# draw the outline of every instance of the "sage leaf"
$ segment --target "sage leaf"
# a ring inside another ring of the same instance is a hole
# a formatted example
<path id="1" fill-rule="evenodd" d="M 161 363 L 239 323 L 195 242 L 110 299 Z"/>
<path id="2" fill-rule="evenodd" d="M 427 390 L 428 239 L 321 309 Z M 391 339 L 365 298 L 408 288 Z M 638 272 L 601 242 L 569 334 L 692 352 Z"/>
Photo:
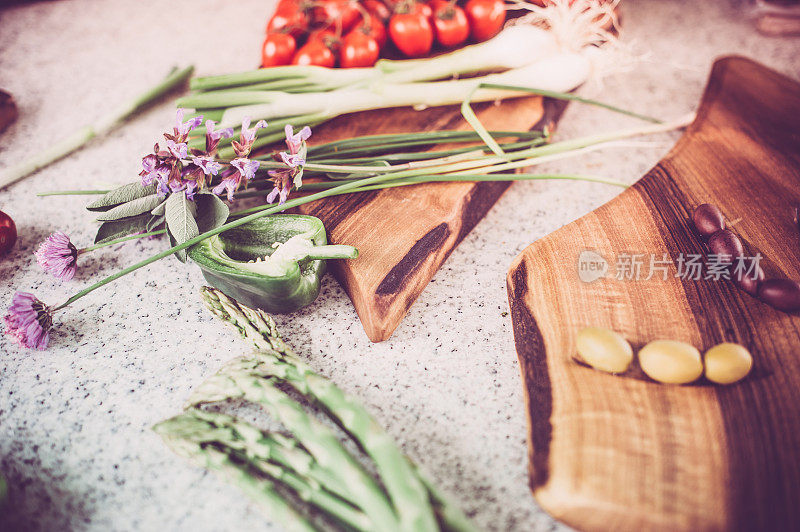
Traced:
<path id="1" fill-rule="evenodd" d="M 198 225 L 195 219 L 196 211 L 196 207 L 195 203 L 190 201 L 186 198 L 184 193 L 173 193 L 168 198 L 166 202 L 165 217 L 168 230 L 170 236 L 175 242 L 174 246 L 181 244 L 199 235 L 199 230 Z M 186 250 L 176 251 L 176 256 L 184 263 L 186 259 Z"/>
<path id="2" fill-rule="evenodd" d="M 145 213 L 149 213 L 160 204 L 164 202 L 164 198 L 155 194 L 135 199 L 117 206 L 105 212 L 98 217 L 96 221 L 112 221 L 139 215 Z"/>
<path id="3" fill-rule="evenodd" d="M 163 216 L 151 216 L 151 217 L 147 224 L 146 229 L 147 232 L 152 232 L 156 230 L 160 225 L 164 223 L 166 217 L 162 215 Z"/>
<path id="4" fill-rule="evenodd" d="M 133 234 L 141 232 L 146 230 L 149 218 L 151 218 L 149 214 L 144 214 L 134 217 L 116 221 L 109 221 L 102 224 L 97 231 L 94 242 L 95 244 L 104 243 Z"/>
<path id="5" fill-rule="evenodd" d="M 186 263 L 188 258 L 188 253 L 186 249 L 175 252 L 174 255 L 181 263 Z M 170 247 L 175 247 L 178 243 L 168 230 L 167 234 L 169 241 Z"/>
<path id="6" fill-rule="evenodd" d="M 202 233 L 212 230 L 224 224 L 229 216 L 229 208 L 217 195 L 206 193 L 195 195 L 195 200 L 197 211 L 196 219 L 199 231 Z"/>
<path id="7" fill-rule="evenodd" d="M 150 213 L 154 216 L 162 216 L 165 214 L 166 202 L 164 202 L 155 207 Z"/>
<path id="8" fill-rule="evenodd" d="M 106 211 L 118 205 L 125 203 L 147 196 L 152 195 L 156 193 L 156 185 L 143 186 L 139 183 L 129 183 L 107 193 L 95 201 L 89 204 L 86 208 L 91 211 Z"/>

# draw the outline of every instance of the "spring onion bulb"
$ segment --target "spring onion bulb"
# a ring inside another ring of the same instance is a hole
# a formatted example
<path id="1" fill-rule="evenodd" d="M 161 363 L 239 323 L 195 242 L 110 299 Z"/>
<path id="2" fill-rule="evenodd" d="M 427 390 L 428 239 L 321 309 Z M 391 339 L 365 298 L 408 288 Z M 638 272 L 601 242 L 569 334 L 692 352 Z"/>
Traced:
<path id="1" fill-rule="evenodd" d="M 322 94 L 318 93 L 271 93 L 269 103 L 231 107 L 224 112 L 221 123 L 222 127 L 236 126 L 245 116 L 254 119 L 270 119 L 291 115 L 322 115 L 331 118 L 343 114 L 373 109 L 408 106 L 421 108 L 461 103 L 482 83 L 505 84 L 563 92 L 572 90 L 585 81 L 590 72 L 590 63 L 584 55 L 575 53 L 555 53 L 529 65 L 508 70 L 501 73 L 466 79 L 432 82 L 387 84 L 374 83 L 368 87 L 342 89 Z M 480 89 L 472 95 L 471 100 L 477 102 L 524 95 L 527 93 L 488 89 Z"/>

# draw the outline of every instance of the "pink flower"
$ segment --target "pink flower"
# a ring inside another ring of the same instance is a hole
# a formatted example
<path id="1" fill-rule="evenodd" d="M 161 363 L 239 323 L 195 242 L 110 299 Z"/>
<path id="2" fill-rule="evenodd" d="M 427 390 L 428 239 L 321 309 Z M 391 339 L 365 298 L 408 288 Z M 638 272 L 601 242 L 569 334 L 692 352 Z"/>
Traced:
<path id="1" fill-rule="evenodd" d="M 233 136 L 233 128 L 226 128 L 219 130 L 214 130 L 215 122 L 211 120 L 205 121 L 206 127 L 206 153 L 211 154 L 215 153 L 219 143 L 222 138 L 228 138 Z"/>
<path id="2" fill-rule="evenodd" d="M 293 127 L 287 124 L 285 127 L 286 143 L 291 155 L 297 154 L 300 150 L 303 144 L 311 135 L 311 130 L 309 126 L 303 127 L 299 133 L 293 135 Z"/>
<path id="3" fill-rule="evenodd" d="M 231 161 L 231 169 L 227 171 L 228 173 L 224 175 L 222 181 L 211 190 L 215 195 L 220 195 L 224 192 L 227 192 L 227 199 L 232 202 L 234 193 L 242 184 L 246 187 L 249 180 L 253 178 L 257 169 L 259 168 L 259 162 L 257 161 L 244 158 L 237 158 Z"/>
<path id="4" fill-rule="evenodd" d="M 176 123 L 174 129 L 174 136 L 180 139 L 179 142 L 185 141 L 190 131 L 202 124 L 203 116 L 196 116 L 184 122 L 183 118 L 185 111 L 183 108 L 178 108 L 176 115 Z"/>
<path id="5" fill-rule="evenodd" d="M 43 270 L 53 275 L 57 278 L 63 281 L 68 281 L 72 279 L 76 271 L 76 263 L 78 255 L 78 250 L 71 242 L 69 238 L 65 233 L 59 231 L 52 234 L 43 242 L 35 253 L 37 261 Z"/>
<path id="6" fill-rule="evenodd" d="M 49 332 L 52 327 L 52 318 L 49 308 L 32 294 L 23 292 L 16 292 L 13 297 L 11 306 L 7 315 L 3 318 L 6 326 L 6 334 L 10 336 L 20 345 L 27 348 L 42 350 L 46 349 L 49 338 Z"/>
<path id="7" fill-rule="evenodd" d="M 249 117 L 245 117 L 242 122 L 240 137 L 239 141 L 232 141 L 232 145 L 237 156 L 241 158 L 247 157 L 249 154 L 255 141 L 256 132 L 258 129 L 267 127 L 267 122 L 263 120 L 258 121 L 253 128 L 249 127 L 251 121 Z"/>

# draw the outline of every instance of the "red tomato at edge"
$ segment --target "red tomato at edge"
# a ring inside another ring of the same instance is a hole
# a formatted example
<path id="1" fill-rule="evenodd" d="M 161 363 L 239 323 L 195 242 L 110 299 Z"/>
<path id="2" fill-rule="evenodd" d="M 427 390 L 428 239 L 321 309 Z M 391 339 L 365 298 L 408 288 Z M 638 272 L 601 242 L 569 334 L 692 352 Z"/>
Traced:
<path id="1" fill-rule="evenodd" d="M 4 212 L 0 211 L 0 256 L 4 255 L 9 252 L 14 245 L 17 239 L 17 233 L 16 226 L 12 218 Z"/>

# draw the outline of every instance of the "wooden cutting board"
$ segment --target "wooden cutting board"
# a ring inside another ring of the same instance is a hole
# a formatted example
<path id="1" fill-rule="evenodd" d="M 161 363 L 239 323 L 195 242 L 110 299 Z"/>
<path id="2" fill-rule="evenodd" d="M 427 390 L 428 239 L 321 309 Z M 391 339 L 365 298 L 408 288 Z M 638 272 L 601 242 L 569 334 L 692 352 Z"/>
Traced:
<path id="1" fill-rule="evenodd" d="M 514 261 L 507 278 L 517 351 L 526 392 L 529 421 L 530 486 L 539 504 L 557 518 L 577 528 L 589 530 L 800 530 L 800 317 L 779 312 L 736 289 L 730 281 L 695 281 L 676 278 L 674 266 L 667 280 L 615 280 L 614 273 L 618 257 L 633 253 L 677 260 L 679 254 L 703 253 L 703 246 L 691 227 L 690 214 L 695 206 L 708 201 L 719 206 L 752 255 L 761 252 L 767 276 L 800 279 L 800 234 L 793 220 L 793 208 L 800 203 L 800 84 L 749 60 L 733 56 L 716 61 L 696 119 L 672 151 L 639 182 L 611 202 L 531 245 Z M 657 338 L 684 340 L 703 350 L 725 340 L 747 345 L 754 357 L 754 370 L 746 380 L 726 387 L 702 381 L 690 386 L 661 385 L 646 378 L 637 367 L 628 375 L 614 377 L 574 362 L 576 333 L 589 325 L 611 328 L 623 334 L 637 348 Z M 579 254 L 592 249 L 609 262 L 609 277 L 583 283 L 578 276 Z"/>
<path id="2" fill-rule="evenodd" d="M 317 216 L 325 223 L 330 242 L 352 244 L 360 250 L 359 258 L 351 261 L 330 261 L 331 270 L 349 295 L 369 337 L 374 343 L 388 339 L 434 274 L 456 246 L 482 218 L 509 186 L 511 182 L 453 183 L 433 183 L 339 196 L 304 205 L 298 209 L 302 213 Z M 463 120 L 458 105 L 415 111 L 409 108 L 378 110 L 343 116 L 314 129 L 311 145 L 362 135 L 439 130 L 470 130 L 470 126 Z M 565 107 L 563 102 L 537 97 L 509 99 L 497 104 L 490 102 L 472 106 L 487 130 L 519 131 L 553 126 Z"/>

